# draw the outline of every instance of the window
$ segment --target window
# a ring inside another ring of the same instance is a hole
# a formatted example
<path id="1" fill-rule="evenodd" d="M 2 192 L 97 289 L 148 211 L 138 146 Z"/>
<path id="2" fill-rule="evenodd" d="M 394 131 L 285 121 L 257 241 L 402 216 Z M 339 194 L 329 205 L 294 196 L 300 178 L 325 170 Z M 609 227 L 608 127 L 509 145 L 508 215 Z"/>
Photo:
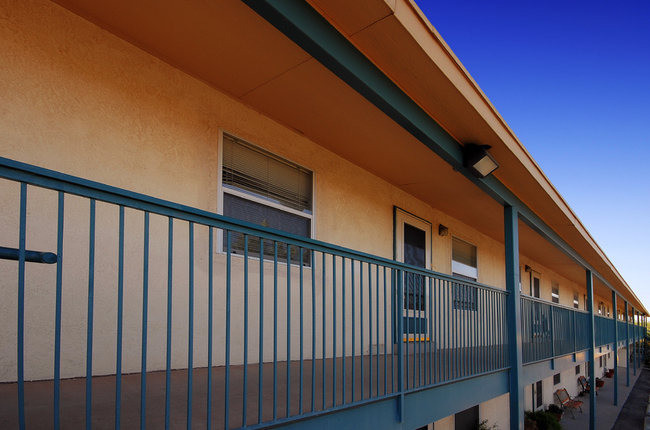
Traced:
<path id="1" fill-rule="evenodd" d="M 579 365 L 578 364 L 575 368 L 575 374 L 578 375 L 579 375 L 581 370 L 581 366 Z"/>
<path id="2" fill-rule="evenodd" d="M 559 372 L 558 374 L 554 374 L 553 379 L 553 384 L 556 385 L 560 384 L 561 380 L 561 375 Z"/>
<path id="3" fill-rule="evenodd" d="M 580 308 L 579 307 L 579 297 L 578 293 L 574 293 L 573 303 L 573 307 L 576 309 Z"/>
<path id="4" fill-rule="evenodd" d="M 478 277 L 477 264 L 477 247 L 454 237 L 452 240 L 452 275 L 458 278 L 467 280 L 476 281 Z M 453 286 L 453 308 L 459 310 L 469 310 L 476 311 L 478 303 L 478 295 L 477 288 L 472 286 L 458 283 Z"/>
<path id="5" fill-rule="evenodd" d="M 535 396 L 534 396 L 536 400 L 535 404 L 535 408 L 541 407 L 543 403 L 543 397 L 542 382 L 540 379 L 535 385 Z"/>
<path id="6" fill-rule="evenodd" d="M 603 365 L 603 358 L 602 354 L 599 358 L 599 365 L 602 369 Z"/>
<path id="7" fill-rule="evenodd" d="M 551 296 L 553 304 L 554 303 L 559 303 L 559 286 L 555 281 L 552 286 L 552 291 Z"/>
<path id="8" fill-rule="evenodd" d="M 231 136 L 223 134 L 222 163 L 223 214 L 227 216 L 300 236 L 311 237 L 313 211 L 312 190 L 312 173 L 306 169 Z M 231 236 L 231 251 L 236 254 L 243 254 L 245 246 L 244 234 L 233 232 Z M 253 255 L 260 253 L 260 239 L 256 237 L 248 237 L 248 251 Z M 271 258 L 275 252 L 272 241 L 265 241 L 264 246 L 264 255 Z M 278 259 L 286 261 L 288 253 L 287 245 L 278 246 Z M 291 247 L 291 260 L 298 261 L 298 247 Z M 308 263 L 310 259 L 309 253 L 303 253 L 304 263 Z M 228 247 L 224 240 L 224 250 Z"/>
<path id="9" fill-rule="evenodd" d="M 531 290 L 531 294 L 533 297 L 540 298 L 540 278 L 537 276 L 533 276 L 532 279 Z"/>
<path id="10" fill-rule="evenodd" d="M 455 430 L 473 430 L 479 427 L 479 409 L 478 405 L 477 405 L 460 412 L 456 413 L 454 419 L 455 424 L 454 427 Z"/>

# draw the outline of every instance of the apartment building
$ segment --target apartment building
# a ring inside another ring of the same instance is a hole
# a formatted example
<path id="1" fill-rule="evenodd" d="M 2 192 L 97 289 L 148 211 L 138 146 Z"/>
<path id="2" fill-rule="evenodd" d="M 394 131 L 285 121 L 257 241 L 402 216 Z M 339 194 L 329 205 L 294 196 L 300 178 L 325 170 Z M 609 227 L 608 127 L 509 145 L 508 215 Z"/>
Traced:
<path id="1" fill-rule="evenodd" d="M 413 1 L 152 1 L 30 0 L 0 3 L 0 95 L 4 101 L 0 123 L 1 301 L 0 324 L 0 428 L 267 428 L 475 428 L 481 420 L 501 428 L 523 429 L 524 411 L 548 407 L 559 387 L 576 396 L 580 374 L 593 380 L 612 367 L 618 370 L 612 383 L 624 385 L 637 370 L 647 310 Z"/>

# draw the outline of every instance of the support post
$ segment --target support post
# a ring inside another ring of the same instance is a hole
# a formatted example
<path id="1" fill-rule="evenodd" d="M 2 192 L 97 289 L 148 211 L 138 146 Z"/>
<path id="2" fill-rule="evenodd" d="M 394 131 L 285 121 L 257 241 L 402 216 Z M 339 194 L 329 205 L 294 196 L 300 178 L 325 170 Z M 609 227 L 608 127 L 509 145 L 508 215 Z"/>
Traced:
<path id="1" fill-rule="evenodd" d="M 626 349 L 625 347 L 626 353 L 626 386 L 629 387 L 630 385 L 630 365 L 631 367 L 630 358 L 630 351 L 629 322 L 629 318 L 628 303 L 629 302 L 625 301 L 625 313 L 626 335 Z"/>
<path id="2" fill-rule="evenodd" d="M 594 313 L 593 286 L 593 277 L 592 272 L 588 269 L 586 269 L 586 287 L 588 295 L 588 305 L 589 311 L 588 322 L 589 344 L 589 372 L 590 394 L 590 413 L 589 430 L 596 430 L 596 388 L 595 365 L 595 346 Z"/>
<path id="3" fill-rule="evenodd" d="M 634 376 L 638 375 L 637 374 L 637 332 L 636 319 L 637 311 L 633 308 L 632 318 L 633 332 L 633 343 L 632 348 L 633 356 Z"/>
<path id="4" fill-rule="evenodd" d="M 617 296 L 616 292 L 612 290 L 612 298 L 614 322 L 614 395 L 613 404 L 618 406 L 618 343 L 617 314 L 618 316 L 617 307 Z"/>
<path id="5" fill-rule="evenodd" d="M 519 280 L 519 254 L 518 231 L 518 210 L 511 206 L 504 206 L 505 253 L 506 287 L 508 292 L 507 303 L 508 344 L 510 369 L 509 389 L 510 411 L 510 429 L 515 430 L 524 428 L 524 413 L 523 406 L 524 392 L 521 384 L 522 370 L 522 354 L 521 319 Z"/>

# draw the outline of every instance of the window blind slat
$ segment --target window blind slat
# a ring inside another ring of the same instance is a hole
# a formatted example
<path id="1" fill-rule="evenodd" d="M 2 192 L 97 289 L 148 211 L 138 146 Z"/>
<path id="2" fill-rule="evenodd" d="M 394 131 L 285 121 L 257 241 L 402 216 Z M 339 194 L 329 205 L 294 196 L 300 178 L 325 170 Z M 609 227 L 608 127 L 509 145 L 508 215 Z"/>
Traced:
<path id="1" fill-rule="evenodd" d="M 223 184 L 250 192 L 264 198 L 298 210 L 311 213 L 312 207 L 312 173 L 301 167 L 238 140 L 228 135 L 224 135 L 223 144 L 223 157 L 222 180 Z"/>

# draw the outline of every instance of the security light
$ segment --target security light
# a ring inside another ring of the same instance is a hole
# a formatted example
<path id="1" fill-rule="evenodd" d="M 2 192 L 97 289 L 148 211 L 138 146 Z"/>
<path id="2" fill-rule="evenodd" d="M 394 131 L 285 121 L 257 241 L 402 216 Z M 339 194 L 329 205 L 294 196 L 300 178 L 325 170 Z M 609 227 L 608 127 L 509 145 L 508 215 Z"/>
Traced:
<path id="1" fill-rule="evenodd" d="M 473 174 L 478 178 L 484 178 L 490 174 L 500 166 L 498 164 L 495 159 L 486 151 L 492 147 L 489 145 L 482 145 L 471 143 L 466 143 L 463 148 L 464 162 L 464 167 L 469 167 Z"/>

